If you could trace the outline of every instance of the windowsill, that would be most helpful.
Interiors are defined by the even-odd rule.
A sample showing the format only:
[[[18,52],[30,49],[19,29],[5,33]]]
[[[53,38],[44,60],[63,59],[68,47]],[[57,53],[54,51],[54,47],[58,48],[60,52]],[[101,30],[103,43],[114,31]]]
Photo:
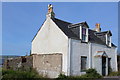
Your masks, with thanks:
[[[81,43],[87,43],[89,42],[83,41],[81,39]]]
[[[113,46],[110,46],[106,44],[108,48],[111,48]]]
[[[81,70],[81,72],[86,72],[86,70]]]

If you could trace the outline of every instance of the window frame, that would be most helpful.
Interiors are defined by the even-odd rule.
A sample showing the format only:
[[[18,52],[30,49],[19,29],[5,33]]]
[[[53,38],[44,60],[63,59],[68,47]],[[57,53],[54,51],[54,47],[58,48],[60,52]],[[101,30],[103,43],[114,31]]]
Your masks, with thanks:
[[[108,34],[106,34],[106,43],[110,48],[111,46],[111,36]]]
[[[81,68],[80,66],[81,72],[85,72],[87,68],[87,56],[81,56],[80,60],[81,59]],[[85,68],[82,67],[84,67],[83,64],[84,64],[82,60],[84,60],[82,58],[84,58],[86,63],[85,66]]]
[[[80,26],[80,38],[83,42],[88,42],[88,28]],[[85,29],[85,34],[83,34],[83,29]],[[85,39],[83,38],[83,35],[85,36]],[[84,39],[84,40],[83,40]]]

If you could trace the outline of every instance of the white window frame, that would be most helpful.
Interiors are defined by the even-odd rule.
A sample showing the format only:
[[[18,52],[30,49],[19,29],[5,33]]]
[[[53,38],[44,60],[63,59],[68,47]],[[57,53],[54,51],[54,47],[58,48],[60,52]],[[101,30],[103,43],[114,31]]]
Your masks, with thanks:
[[[86,40],[83,42],[88,42],[88,28],[87,28],[80,26],[80,39],[83,40],[82,37],[82,28],[85,28],[86,30]]]
[[[111,36],[109,36],[110,40],[109,45],[108,42],[108,34],[106,34],[106,43],[110,48],[111,46]]]

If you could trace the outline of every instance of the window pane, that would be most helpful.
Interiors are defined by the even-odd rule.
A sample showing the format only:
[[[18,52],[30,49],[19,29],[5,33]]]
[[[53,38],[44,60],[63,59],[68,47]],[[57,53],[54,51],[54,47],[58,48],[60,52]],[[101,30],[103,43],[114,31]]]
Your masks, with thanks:
[[[86,29],[84,28],[82,28],[82,34],[86,35]]]
[[[108,34],[107,39],[107,44],[110,45],[110,36]]]
[[[81,59],[81,71],[82,71],[86,70],[87,58],[88,57],[82,56]]]
[[[86,39],[86,35],[82,35],[82,40],[85,41]]]
[[[107,40],[110,41],[110,37],[108,35]]]

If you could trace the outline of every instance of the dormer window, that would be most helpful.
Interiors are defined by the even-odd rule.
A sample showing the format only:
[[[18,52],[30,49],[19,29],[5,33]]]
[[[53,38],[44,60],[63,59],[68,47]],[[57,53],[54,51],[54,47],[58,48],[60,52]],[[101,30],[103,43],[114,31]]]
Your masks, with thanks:
[[[107,44],[110,45],[110,36],[108,34],[107,39]]]
[[[108,34],[106,34],[106,43],[110,48],[111,46],[111,36]]]
[[[71,24],[67,27],[78,37],[79,37],[79,40],[80,38],[82,42],[88,42],[88,31],[89,27],[87,23],[86,22],[82,22],[82,23],[75,24]]]
[[[112,44],[111,39],[112,34],[110,30],[109,31],[99,32],[94,33],[98,36],[96,37],[100,38],[104,43],[106,43],[107,46],[111,47],[111,42]]]
[[[82,40],[85,41],[86,41],[87,36],[86,32],[86,28],[83,27],[82,30]]]
[[[80,39],[84,42],[88,42],[88,28],[86,27],[82,27],[81,25],[80,30]]]

